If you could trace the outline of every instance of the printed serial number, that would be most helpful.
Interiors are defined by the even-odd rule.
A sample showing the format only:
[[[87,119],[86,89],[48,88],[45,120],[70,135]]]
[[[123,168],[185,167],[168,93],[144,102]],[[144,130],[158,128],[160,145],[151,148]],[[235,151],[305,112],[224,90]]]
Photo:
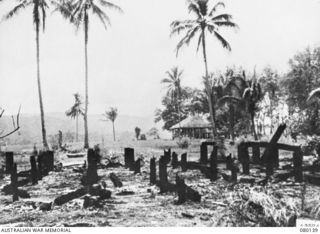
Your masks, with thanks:
[[[318,228],[300,228],[300,232],[318,232]]]

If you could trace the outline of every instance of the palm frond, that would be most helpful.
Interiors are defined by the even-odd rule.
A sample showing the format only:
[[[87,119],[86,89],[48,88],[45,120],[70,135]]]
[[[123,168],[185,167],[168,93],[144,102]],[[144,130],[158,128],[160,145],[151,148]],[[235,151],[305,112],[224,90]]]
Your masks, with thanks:
[[[196,14],[198,18],[201,18],[201,14],[198,4],[197,4],[193,1],[187,1],[189,2],[188,7],[189,13],[192,12]]]
[[[191,40],[199,29],[199,27],[193,27],[195,28],[191,28],[187,33],[179,42],[176,48],[176,55],[177,57],[180,49],[183,45],[187,45],[189,44]]]
[[[103,0],[99,0],[100,4],[105,7],[115,10],[121,13],[123,13],[123,11],[119,6],[107,1]]]
[[[170,25],[170,26],[172,29],[170,35],[170,37],[174,35],[175,34],[180,34],[180,32],[193,27],[197,24],[196,23],[194,20],[186,20],[184,21],[173,21]]]
[[[215,4],[211,10],[209,14],[210,18],[212,15],[213,17],[214,11],[215,13],[218,7],[223,7],[224,9],[225,5],[223,2],[219,2]]]
[[[198,53],[200,46],[202,42],[202,40],[203,34],[201,33],[198,39],[197,50]]]
[[[221,43],[223,47],[230,51],[231,51],[231,47],[230,45],[218,32],[214,31],[214,34]]]
[[[238,28],[238,25],[230,21],[215,21],[214,24],[220,27],[221,26],[234,28]]]
[[[25,8],[29,5],[31,4],[29,3],[25,0],[26,1],[24,1],[21,3],[17,5],[3,17],[3,20],[7,20],[11,18],[15,15],[19,13],[19,11]]]
[[[224,20],[228,21],[232,20],[232,15],[228,14],[221,14],[216,16],[215,16],[211,18],[211,21]]]
[[[318,99],[319,101],[320,97],[320,88],[317,88],[313,90],[309,93],[309,95],[307,99],[307,104],[310,104],[314,102]]]
[[[105,28],[106,30],[107,28],[106,22],[110,27],[111,24],[110,19],[99,7],[94,4],[92,4],[92,10],[93,14],[94,14],[98,17]]]

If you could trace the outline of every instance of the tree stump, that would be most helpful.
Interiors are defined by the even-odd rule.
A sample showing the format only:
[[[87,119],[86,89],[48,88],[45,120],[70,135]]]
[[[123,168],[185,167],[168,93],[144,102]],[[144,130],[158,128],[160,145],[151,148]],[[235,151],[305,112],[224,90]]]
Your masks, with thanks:
[[[185,153],[181,155],[181,164],[180,162],[181,169],[183,172],[187,171],[187,153]]]
[[[140,158],[136,160],[134,166],[134,173],[136,174],[141,173],[141,159]]]
[[[293,154],[294,173],[294,177],[296,182],[302,182],[303,180],[303,173],[302,169],[303,155],[301,148],[298,149],[300,150],[296,150]]]
[[[160,193],[163,193],[168,191],[168,180],[167,169],[167,165],[166,160],[164,156],[161,156],[159,160],[159,169],[160,189]]]
[[[172,159],[171,164],[173,169],[176,169],[177,168],[179,163],[178,162],[178,156],[174,151],[172,154]]]
[[[97,168],[97,161],[96,156],[97,156],[92,148],[88,149],[87,157],[88,165],[86,178],[84,180],[84,184],[91,185],[97,182],[99,178],[98,179]]]
[[[164,156],[167,164],[170,163],[171,159],[171,149],[170,148],[166,151],[165,149],[164,152]]]
[[[203,142],[200,147],[200,163],[207,163],[208,161],[208,155],[207,144],[204,142]]]
[[[218,148],[219,147],[215,146],[214,145],[213,150],[210,157],[210,177],[211,181],[213,181],[217,180],[218,176],[217,165],[217,156]]]
[[[110,179],[115,187],[122,187],[123,185],[119,178],[115,175],[117,174],[112,173],[111,172],[109,176],[110,178]]]
[[[187,199],[186,196],[186,186],[184,180],[182,179],[177,175],[176,176],[176,190],[178,194],[178,199],[177,204],[181,204],[185,203]]]
[[[54,170],[54,152],[52,151],[47,151],[45,157],[45,161],[44,159],[46,166],[46,167],[48,171],[49,172]]]
[[[232,155],[230,153],[226,158],[226,168],[227,170],[231,170],[233,161],[232,159]]]
[[[231,169],[231,179],[233,182],[237,182],[237,175],[238,169],[232,162]]]
[[[39,153],[37,158],[38,168],[38,179],[41,180],[42,178],[43,172],[42,159],[43,155],[40,153]]]
[[[252,148],[253,163],[258,164],[260,163],[260,149],[259,145],[254,145]]]
[[[156,161],[154,157],[150,159],[150,183],[151,185],[156,184]]]
[[[19,199],[18,189],[17,180],[18,180],[17,173],[17,164],[14,164],[12,169],[11,172],[11,186],[13,194],[13,202],[18,201]]]
[[[31,180],[33,185],[37,183],[38,181],[38,174],[37,167],[36,163],[35,156],[30,156],[31,170]]]
[[[14,161],[13,152],[7,152],[5,153],[6,163],[6,171],[4,171],[8,174],[11,174],[12,171],[14,166]]]

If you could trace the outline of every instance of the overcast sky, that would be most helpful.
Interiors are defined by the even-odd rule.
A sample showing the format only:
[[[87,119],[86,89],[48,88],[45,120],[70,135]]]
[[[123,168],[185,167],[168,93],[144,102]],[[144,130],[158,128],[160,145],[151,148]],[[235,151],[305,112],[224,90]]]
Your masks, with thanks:
[[[153,115],[155,109],[161,106],[161,97],[164,91],[160,81],[165,75],[165,71],[177,65],[184,70],[182,85],[201,87],[201,76],[205,72],[201,53],[196,54],[196,42],[183,49],[177,58],[174,51],[179,37],[170,38],[170,24],[173,20],[189,18],[185,0],[112,0],[122,8],[125,14],[109,13],[113,25],[106,31],[97,19],[91,22],[89,34],[89,114],[101,114],[107,107],[114,106],[118,107],[120,113],[138,116]],[[208,37],[208,59],[210,72],[230,65],[237,65],[253,71],[255,64],[258,71],[268,64],[284,73],[288,68],[288,60],[297,52],[307,47],[320,45],[320,0],[225,0],[226,8],[221,12],[227,12],[233,15],[235,21],[240,27],[238,31],[230,30],[221,32],[232,46],[232,52],[225,51],[213,37]],[[63,112],[73,104],[73,93],[78,92],[84,95],[84,58],[83,35],[81,31],[76,33],[74,28],[57,14],[48,14],[45,34],[41,35],[41,75],[45,112]],[[15,113],[21,103],[23,113],[39,113],[39,108],[36,82],[35,43],[35,34],[32,22],[32,16],[30,8],[9,21],[1,22],[0,30],[0,106],[7,110],[7,113]],[[0,4],[0,14],[4,15],[13,5],[14,1],[7,1]]]

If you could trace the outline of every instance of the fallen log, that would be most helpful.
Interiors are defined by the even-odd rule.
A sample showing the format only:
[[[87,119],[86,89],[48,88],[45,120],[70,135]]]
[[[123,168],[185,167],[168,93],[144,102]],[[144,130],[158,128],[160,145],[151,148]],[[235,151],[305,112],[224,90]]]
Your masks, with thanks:
[[[109,175],[109,177],[115,187],[122,187],[123,185],[121,181],[117,176],[116,174],[112,173]]]
[[[84,196],[84,195],[88,193],[87,188],[83,187],[81,188],[71,192],[64,195],[59,196],[54,200],[54,204],[59,206],[64,204],[74,199]]]

